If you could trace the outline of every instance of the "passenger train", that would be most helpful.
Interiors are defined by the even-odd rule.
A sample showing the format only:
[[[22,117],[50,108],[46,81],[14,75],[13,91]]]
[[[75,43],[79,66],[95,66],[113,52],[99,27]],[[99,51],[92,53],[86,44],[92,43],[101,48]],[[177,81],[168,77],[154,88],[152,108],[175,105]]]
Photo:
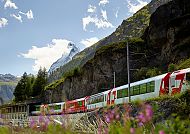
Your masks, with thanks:
[[[3,118],[5,122],[10,122],[14,124],[24,124],[22,120],[30,120],[32,117],[40,115],[49,115],[70,114],[75,113],[92,111],[96,109],[112,105],[115,105],[129,102],[129,94],[132,101],[139,99],[144,100],[150,98],[157,97],[163,95],[172,95],[183,92],[188,89],[190,89],[190,68],[180,70],[169,73],[164,74],[143,80],[135,82],[130,84],[130,94],[128,91],[128,84],[108,90],[107,91],[84,97],[79,99],[62,102],[57,103],[45,104],[40,104],[36,105],[32,104],[17,104],[9,106],[0,106],[0,112],[1,118]]]
[[[150,78],[132,83],[130,85],[130,95],[128,92],[128,84],[108,90],[108,91],[103,92],[82,98],[70,101],[41,105],[36,105],[36,110],[32,111],[32,115],[47,114],[49,114],[74,113],[91,111],[93,110],[111,105],[115,105],[129,102],[129,94],[130,96],[132,101],[137,100],[137,99],[144,100],[150,98],[157,97],[161,95],[172,95],[183,92],[187,89],[190,89],[190,68],[180,70],[169,73],[164,74]]]

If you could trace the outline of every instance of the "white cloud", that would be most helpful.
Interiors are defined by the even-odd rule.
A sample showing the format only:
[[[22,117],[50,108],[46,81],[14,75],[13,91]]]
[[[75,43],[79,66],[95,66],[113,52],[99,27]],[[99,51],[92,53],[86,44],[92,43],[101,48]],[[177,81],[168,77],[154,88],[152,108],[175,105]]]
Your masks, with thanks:
[[[118,8],[115,13],[115,17],[118,18],[119,8]]]
[[[137,0],[138,4],[136,5],[132,3],[130,2],[132,1],[127,0],[127,2],[129,5],[129,12],[134,13],[135,13],[143,7],[149,3],[147,2],[145,2],[141,0]]]
[[[104,19],[100,18],[101,19],[97,18],[97,16],[94,17],[88,16],[82,19],[83,25],[83,30],[86,31],[88,31],[86,29],[87,25],[91,24],[89,23],[94,23],[97,28],[113,28],[114,26],[108,21]]]
[[[32,10],[29,10],[26,14],[27,18],[29,19],[33,19],[33,14]]]
[[[94,13],[96,11],[96,7],[91,5],[89,5],[87,12],[92,13]]]
[[[83,39],[80,43],[86,46],[85,47],[85,48],[88,47],[89,47],[97,42],[98,42],[99,39],[97,37],[93,37],[88,39]]]
[[[34,19],[32,10],[30,10],[26,13],[24,13],[20,11],[19,13],[27,16],[28,19]]]
[[[19,13],[17,17],[15,14],[11,14],[10,16],[15,18],[17,20],[21,22],[22,24],[22,18],[20,14]]]
[[[63,55],[67,55],[69,53],[70,49],[68,48],[68,44],[70,41],[63,39],[53,39],[51,43],[44,47],[39,48],[41,47],[32,46],[32,48],[26,53],[25,54],[21,53],[21,55],[25,58],[33,59],[35,60],[35,64],[33,65],[33,69],[34,71],[38,71],[40,67],[44,67],[48,70],[53,63],[59,58]]]
[[[15,3],[14,3],[10,0],[4,0],[6,1],[4,7],[5,8],[10,7],[8,8],[18,9],[18,8]]]
[[[99,4],[100,5],[98,6],[103,5],[103,6],[109,3],[109,1],[107,0],[100,0]]]
[[[106,20],[107,20],[107,12],[103,10],[101,10],[102,17]]]
[[[4,18],[0,18],[0,28],[2,27],[6,27],[4,26],[8,25],[8,20]]]

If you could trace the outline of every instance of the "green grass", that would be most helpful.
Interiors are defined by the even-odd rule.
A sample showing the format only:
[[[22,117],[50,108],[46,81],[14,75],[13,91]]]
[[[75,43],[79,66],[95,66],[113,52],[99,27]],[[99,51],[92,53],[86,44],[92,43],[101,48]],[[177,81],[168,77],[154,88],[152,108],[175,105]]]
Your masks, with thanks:
[[[64,83],[64,81],[68,78],[70,78],[74,76],[79,76],[82,72],[80,68],[78,67],[77,67],[73,69],[68,71],[69,72],[64,73],[61,79],[55,81],[51,83],[45,87],[45,90],[53,90],[54,89],[63,83]]]
[[[183,61],[182,61],[177,65],[177,69],[181,69],[188,68],[190,67],[190,58],[188,59],[187,59]]]
[[[15,82],[0,82],[0,86],[4,85],[15,86],[18,84]]]
[[[96,52],[96,55],[99,55],[106,52],[111,50],[112,52],[116,51],[120,49],[126,48],[127,43],[127,41],[129,45],[137,45],[142,46],[140,45],[144,44],[144,40],[143,40],[140,38],[129,38],[131,39],[127,39],[124,41],[119,42],[115,43],[111,43],[98,49]]]

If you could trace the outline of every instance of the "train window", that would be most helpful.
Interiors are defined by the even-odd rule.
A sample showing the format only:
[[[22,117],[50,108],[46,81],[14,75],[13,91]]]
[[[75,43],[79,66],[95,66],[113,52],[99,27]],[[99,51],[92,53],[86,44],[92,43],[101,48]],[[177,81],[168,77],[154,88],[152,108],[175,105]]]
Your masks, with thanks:
[[[117,98],[122,98],[122,90],[118,90],[117,93]]]
[[[155,86],[155,82],[153,80],[151,83],[150,81],[150,86],[151,92],[154,92]]]
[[[123,89],[122,94],[123,97],[128,97],[128,89]]]
[[[105,101],[104,100],[104,95],[100,95],[102,96],[97,96],[90,99],[88,103],[89,104],[93,104],[101,102]]]
[[[38,111],[40,111],[40,106],[36,106],[35,110]]]
[[[130,96],[133,96],[133,87],[130,87]]]
[[[147,92],[147,84],[141,84],[140,87],[140,94],[143,94]]]
[[[171,77],[170,81],[171,83],[171,87],[175,87],[175,77]]]
[[[147,93],[151,92],[151,83],[149,83],[151,82],[147,83]]]
[[[55,105],[54,108],[54,110],[58,110],[61,109],[61,105]]]
[[[140,94],[140,86],[138,85],[136,86],[134,86],[133,89],[133,95],[137,95]]]
[[[74,108],[75,104],[74,106],[74,103],[70,103],[68,106],[68,108]]]
[[[117,98],[121,98],[129,96],[128,95],[128,89],[120,89],[122,90],[118,90],[117,93]]]
[[[155,82],[153,81],[148,83],[147,84],[147,93],[152,92],[154,92],[155,84]]]
[[[79,101],[78,104],[81,108],[82,105],[82,101]]]

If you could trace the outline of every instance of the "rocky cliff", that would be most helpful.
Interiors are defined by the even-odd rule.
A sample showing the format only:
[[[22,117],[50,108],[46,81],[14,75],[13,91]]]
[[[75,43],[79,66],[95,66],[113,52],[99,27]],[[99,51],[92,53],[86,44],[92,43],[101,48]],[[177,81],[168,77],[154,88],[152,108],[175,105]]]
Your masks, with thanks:
[[[132,69],[131,73],[131,77],[132,81],[138,80],[135,76],[135,71],[144,67],[149,68],[155,67],[164,72],[168,70],[166,70],[169,63],[177,63],[181,60],[184,60],[190,57],[190,32],[189,25],[190,3],[186,0],[173,0],[166,4],[159,7],[151,16],[149,25],[143,34],[142,39],[138,38],[131,38],[128,40],[129,44],[129,48],[131,53],[130,58],[130,65]],[[79,98],[106,90],[109,88],[113,87],[113,72],[117,73],[116,74],[116,87],[127,83],[126,58],[126,46],[127,42],[125,41],[123,42],[113,43],[106,45],[102,47],[96,48],[96,52],[91,60],[87,60],[82,67],[78,70],[74,69],[72,74],[57,81],[47,86],[45,93],[45,100],[48,102],[54,102],[63,101],[68,98],[69,100]]]
[[[155,55],[155,57],[150,60],[150,63],[155,66],[161,66],[165,65],[165,66],[172,62],[175,63],[179,63],[180,61],[181,60],[189,58],[190,52],[190,46],[189,48],[190,40],[190,26],[189,28],[190,22],[190,5],[188,0],[173,0],[167,4],[160,7],[157,10],[151,17],[149,26],[146,30],[144,37],[147,43],[151,49],[151,53]]]
[[[0,74],[0,105],[1,105],[8,102],[13,99],[13,93],[15,88],[18,81],[18,78],[10,74],[4,74],[6,75]]]

